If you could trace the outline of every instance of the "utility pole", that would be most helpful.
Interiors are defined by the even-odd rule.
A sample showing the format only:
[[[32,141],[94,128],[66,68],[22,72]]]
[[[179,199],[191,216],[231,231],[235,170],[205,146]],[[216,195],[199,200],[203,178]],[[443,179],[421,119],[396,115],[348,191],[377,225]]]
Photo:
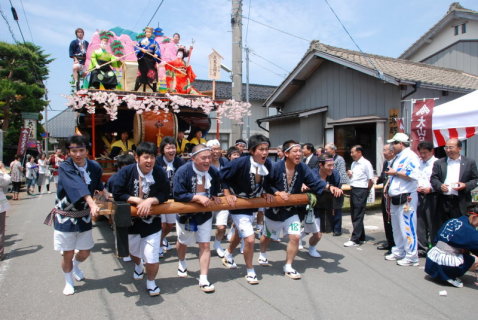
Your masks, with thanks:
[[[249,103],[249,52],[250,50],[246,43],[245,51],[246,53],[246,102]],[[246,129],[247,138],[249,138],[251,133],[250,130],[251,130],[250,125],[250,117],[252,116],[247,116]]]
[[[242,101],[242,0],[232,0],[232,12],[231,16],[232,38],[232,98],[237,101]],[[232,127],[231,138],[232,142],[242,137],[242,125],[236,121],[232,121]]]

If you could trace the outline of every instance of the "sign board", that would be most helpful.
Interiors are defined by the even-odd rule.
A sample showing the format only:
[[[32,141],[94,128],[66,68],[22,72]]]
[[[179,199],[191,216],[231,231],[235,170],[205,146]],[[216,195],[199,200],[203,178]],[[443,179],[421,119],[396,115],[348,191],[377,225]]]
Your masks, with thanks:
[[[29,136],[29,141],[36,141],[37,133],[37,120],[31,119],[24,119],[24,123],[23,128],[28,128],[30,129]]]
[[[389,109],[388,123],[389,125],[389,139],[391,139],[398,131],[398,124],[397,120],[399,116],[399,110],[397,109]]]
[[[433,109],[435,105],[435,99],[427,99],[425,100],[418,100],[413,103],[413,111],[411,121],[411,130],[412,150],[417,152],[417,147],[419,143],[423,141],[433,142],[432,125],[432,119]]]
[[[212,80],[219,80],[220,78],[220,70],[223,57],[213,49],[211,53],[210,53],[208,57],[209,61],[208,70],[208,78]]]
[[[22,118],[25,119],[38,120],[39,118],[39,113],[27,112],[22,112],[21,115],[22,113]]]

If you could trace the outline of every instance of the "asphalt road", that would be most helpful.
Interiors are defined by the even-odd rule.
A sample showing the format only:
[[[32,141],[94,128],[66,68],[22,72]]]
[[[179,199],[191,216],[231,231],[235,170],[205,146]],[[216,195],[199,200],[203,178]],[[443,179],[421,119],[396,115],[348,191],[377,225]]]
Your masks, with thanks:
[[[198,269],[197,248],[190,248],[187,255],[190,278],[183,279],[176,276],[177,260],[174,249],[167,253],[161,264],[157,282],[161,289],[160,297],[148,297],[144,280],[136,281],[132,279],[133,267],[131,262],[124,262],[115,256],[113,233],[105,221],[96,224],[93,233],[96,244],[89,259],[81,265],[87,279],[76,286],[76,293],[72,296],[63,296],[64,279],[60,267],[60,254],[53,250],[52,229],[42,224],[54,201],[54,194],[44,194],[11,203],[12,209],[7,213],[6,258],[0,262],[0,319],[241,319],[470,319],[475,316],[476,276],[470,273],[463,278],[465,286],[459,289],[431,281],[426,276],[423,270],[424,260],[420,259],[420,267],[402,267],[383,259],[383,251],[376,250],[376,243],[384,239],[380,214],[367,213],[366,221],[367,243],[357,248],[344,248],[343,244],[347,239],[347,233],[340,237],[324,236],[318,247],[323,257],[319,259],[309,257],[306,251],[300,252],[293,266],[302,274],[302,279],[295,281],[282,275],[285,243],[273,243],[268,257],[273,267],[255,267],[261,284],[254,286],[248,285],[244,279],[245,267],[242,257],[236,256],[237,270],[225,270],[217,256],[212,257],[209,279],[217,288],[214,294],[202,294],[197,285]],[[344,227],[350,229],[349,216],[344,216]],[[447,296],[439,296],[440,290],[446,290]]]

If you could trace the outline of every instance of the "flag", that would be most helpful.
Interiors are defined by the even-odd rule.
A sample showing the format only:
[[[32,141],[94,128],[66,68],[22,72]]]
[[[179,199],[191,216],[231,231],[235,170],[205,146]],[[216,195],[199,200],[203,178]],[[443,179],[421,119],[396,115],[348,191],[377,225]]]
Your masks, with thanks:
[[[23,156],[25,153],[27,148],[28,140],[30,133],[31,129],[29,128],[21,128],[20,133],[19,140],[17,148],[17,155],[19,155]]]
[[[433,142],[432,119],[433,109],[435,105],[435,99],[427,99],[425,100],[420,100],[416,101],[413,105],[413,109],[411,121],[411,132],[412,150],[417,152],[417,148],[419,143],[423,141]]]

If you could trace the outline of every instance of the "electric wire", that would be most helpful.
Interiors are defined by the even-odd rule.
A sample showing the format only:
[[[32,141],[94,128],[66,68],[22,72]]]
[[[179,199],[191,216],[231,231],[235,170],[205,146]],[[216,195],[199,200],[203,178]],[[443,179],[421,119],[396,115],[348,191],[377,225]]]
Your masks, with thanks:
[[[24,43],[26,42],[22,31],[20,25],[18,21],[19,21],[18,16],[16,12],[15,8],[14,8],[11,0],[9,0],[11,7],[12,14],[14,17],[15,22],[16,20],[17,25]]]
[[[290,36],[307,42],[311,42],[311,40],[295,35],[291,33],[277,28],[269,25],[248,17],[242,15],[243,18],[247,19],[256,23],[274,30],[285,34]]]
[[[23,2],[23,0],[20,0],[21,5],[23,13],[25,17],[25,22],[26,20],[27,27],[29,31],[32,42],[33,44],[34,42],[34,41],[32,33],[28,20],[24,7]]]
[[[266,58],[258,54],[254,51],[250,49],[249,49],[251,54],[258,57],[259,58],[265,61],[282,70],[288,73],[289,73],[289,70],[287,70],[281,66]]]
[[[150,6],[152,0],[149,0],[146,6],[142,11],[140,15],[138,17],[135,23],[132,28],[132,30],[136,30],[135,29],[137,26],[140,20],[144,15],[146,11]]]
[[[165,0],[161,0],[160,4],[158,6],[155,11],[153,15],[147,24],[148,27],[155,16],[159,9],[162,5],[164,1]]]
[[[18,42],[12,29],[7,17],[6,16],[2,9],[0,7],[0,13],[2,17],[5,21],[6,23],[13,40],[15,43],[19,43]]]
[[[246,29],[245,40],[246,48],[247,46],[248,35],[249,21],[251,6],[251,0],[249,0],[248,14],[247,18],[248,17],[246,25]]]
[[[251,59],[250,58],[250,62],[271,73],[279,77],[284,78],[288,75],[286,74],[281,74],[274,71],[262,65]]]
[[[334,15],[346,33],[352,41],[359,51],[359,52],[363,54],[366,59],[368,60],[371,65],[377,72],[379,76],[379,78],[383,78],[383,73],[377,66],[369,56],[369,55],[364,53],[352,36],[346,27],[342,22],[337,14],[329,3],[328,0],[324,0],[327,5]]]

